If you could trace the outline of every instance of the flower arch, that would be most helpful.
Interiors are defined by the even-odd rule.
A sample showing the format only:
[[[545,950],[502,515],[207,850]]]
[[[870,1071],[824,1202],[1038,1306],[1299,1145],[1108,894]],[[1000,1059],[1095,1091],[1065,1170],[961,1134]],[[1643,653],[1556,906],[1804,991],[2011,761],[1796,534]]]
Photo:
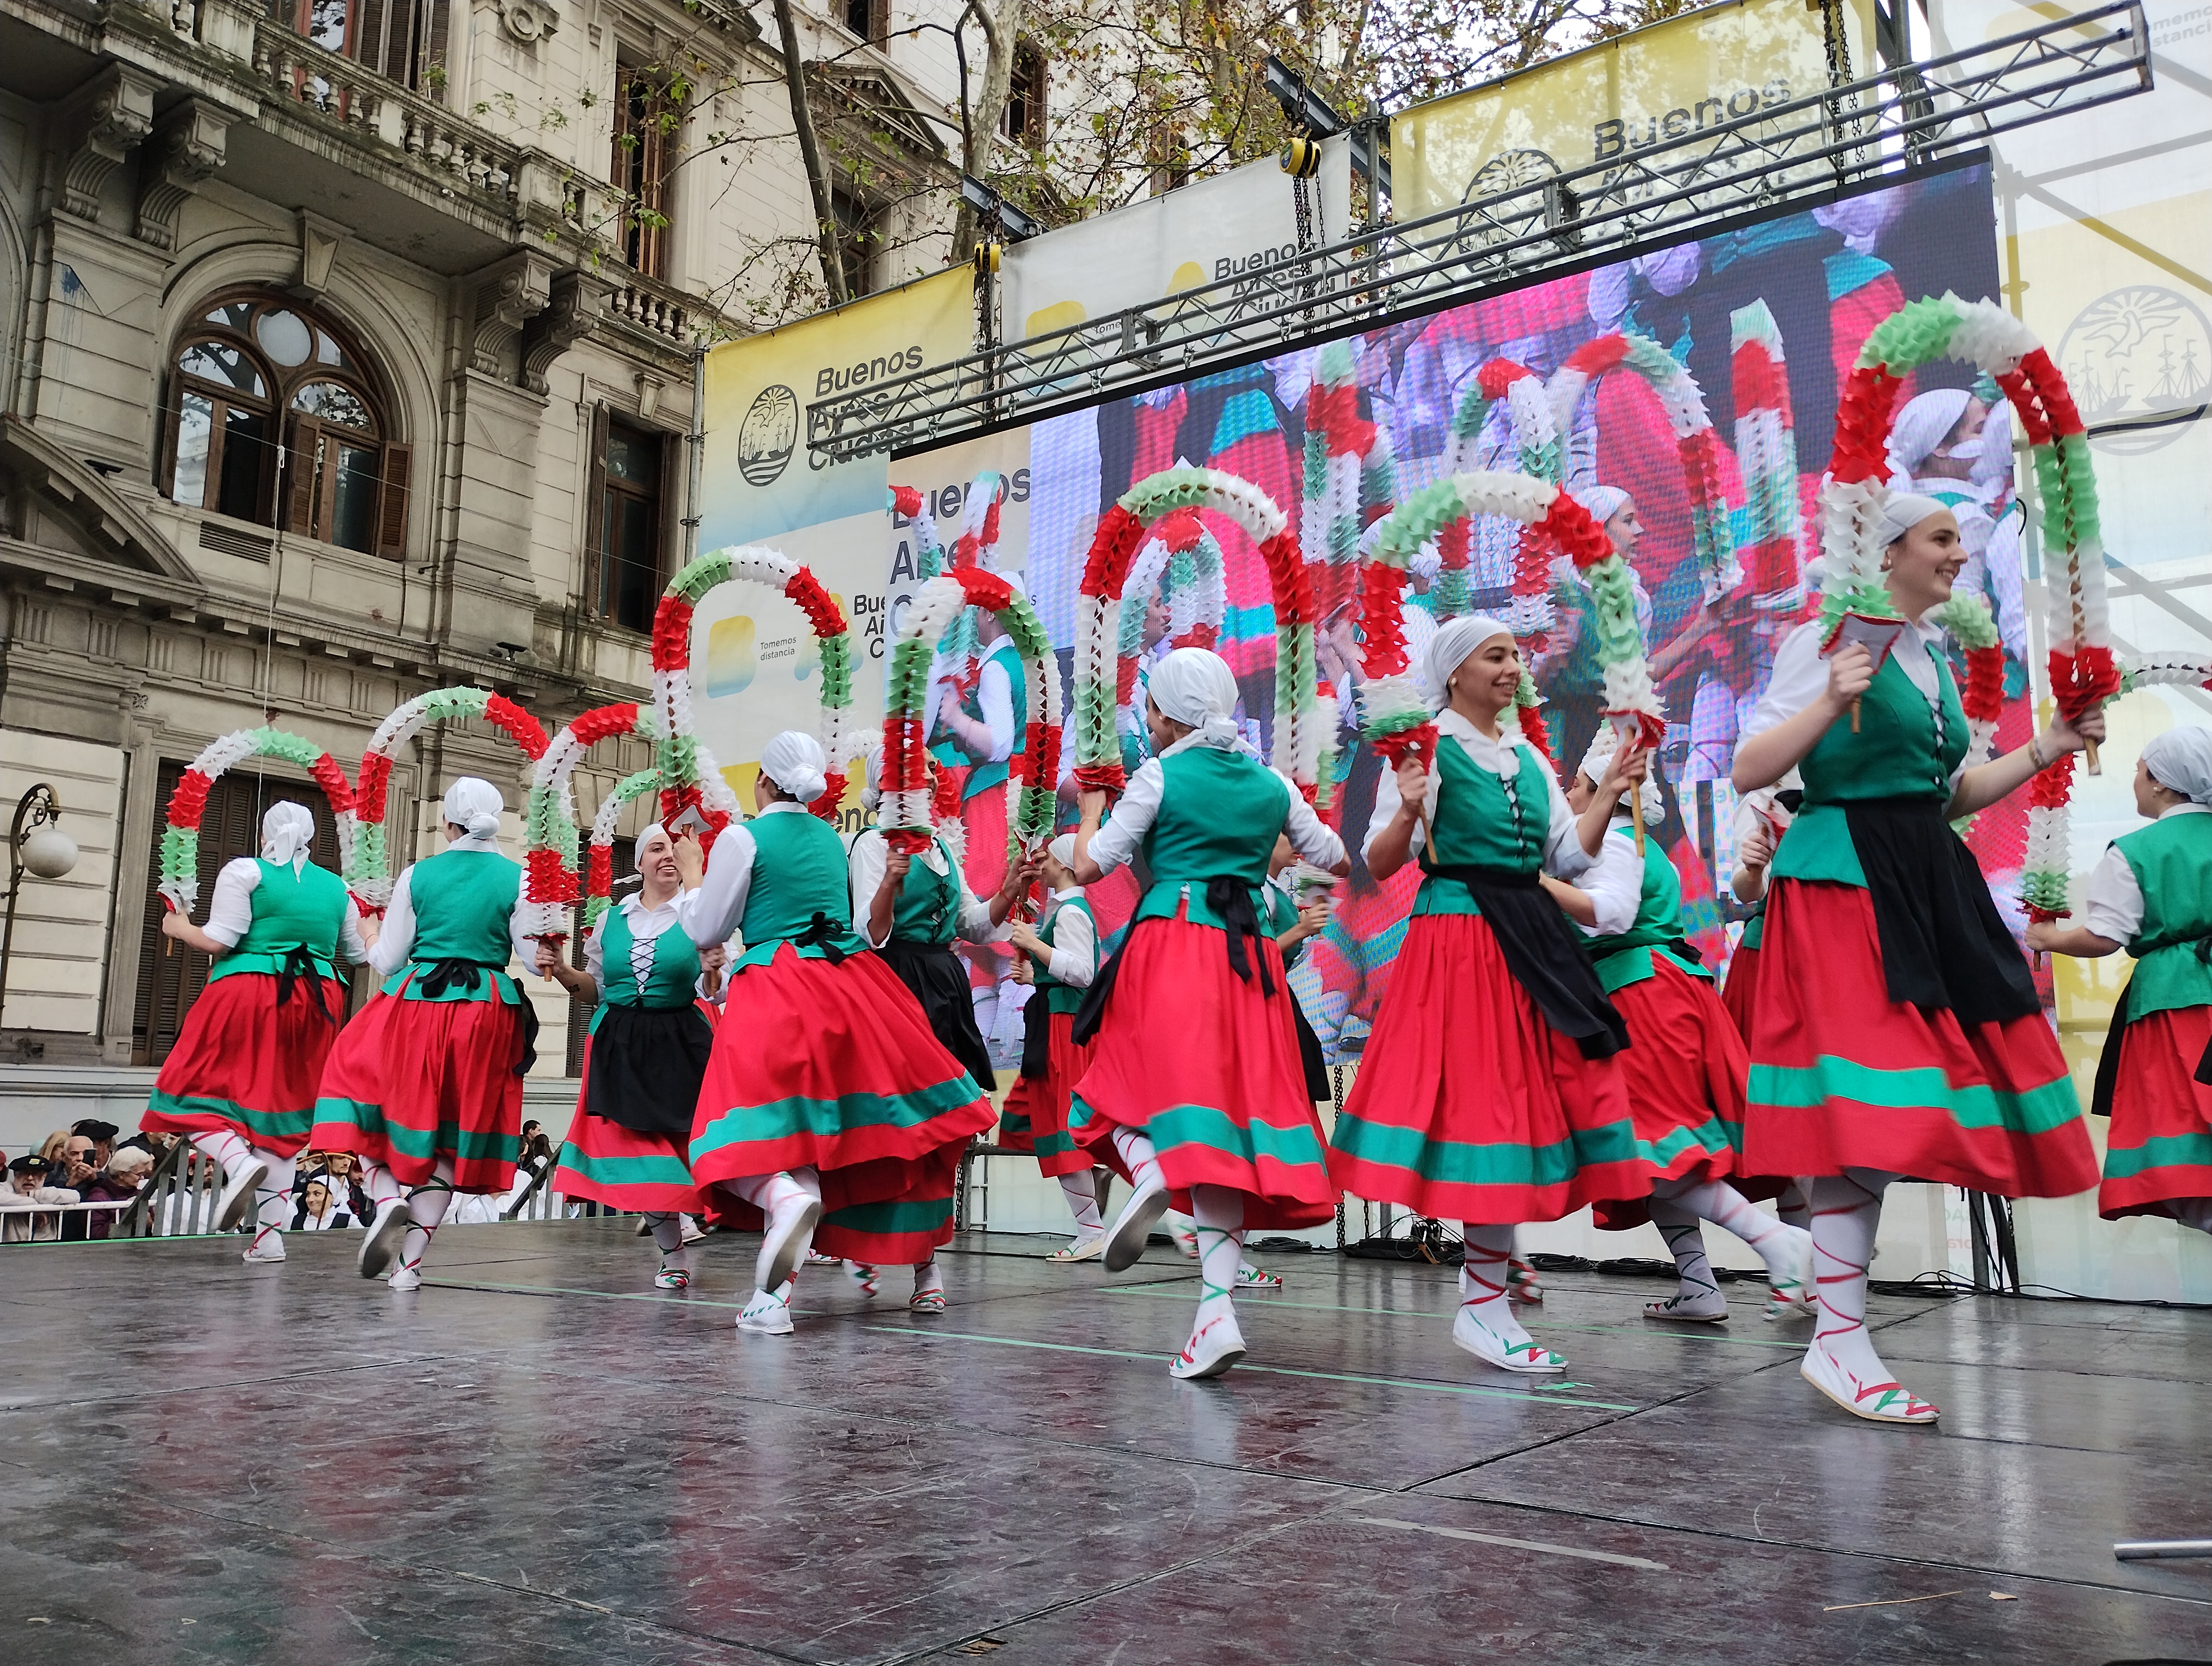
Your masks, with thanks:
[[[538,720],[505,696],[474,686],[457,686],[432,690],[407,701],[387,715],[374,734],[362,757],[356,781],[355,805],[360,829],[347,862],[346,878],[364,912],[380,913],[390,901],[394,882],[390,868],[386,826],[387,787],[396,754],[427,722],[466,717],[485,721],[507,733],[533,763],[544,752],[548,740]]]
[[[159,892],[172,909],[189,915],[197,902],[199,829],[209,793],[216,779],[248,757],[261,757],[276,759],[305,769],[325,794],[336,818],[342,867],[350,875],[358,840],[355,793],[343,769],[329,752],[287,731],[264,727],[234,732],[210,742],[190,763],[170,795],[159,853]]]

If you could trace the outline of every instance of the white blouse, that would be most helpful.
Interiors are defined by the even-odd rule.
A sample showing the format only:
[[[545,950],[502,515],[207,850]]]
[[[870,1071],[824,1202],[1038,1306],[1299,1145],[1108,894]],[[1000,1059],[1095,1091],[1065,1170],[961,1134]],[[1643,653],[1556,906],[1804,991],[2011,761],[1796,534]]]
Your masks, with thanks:
[[[1164,778],[1160,758],[1147,759],[1130,779],[1110,818],[1090,842],[1089,857],[1104,873],[1111,872],[1132,860],[1158,814],[1164,797]],[[1290,791],[1284,829],[1297,854],[1319,867],[1332,868],[1345,858],[1343,842],[1319,818],[1295,784],[1279,771],[1272,771]],[[1202,742],[1195,732],[1168,748],[1162,757],[1172,757]]]
[[[1741,733],[1738,745],[1780,725],[1813,705],[1827,688],[1828,664],[1819,650],[1828,629],[1818,620],[1797,626],[1778,649],[1769,684]],[[1903,672],[1928,702],[1942,728],[1941,682],[1931,652],[1940,654],[1946,634],[1940,626],[1924,622],[1911,624],[1898,638],[1892,653]],[[1963,763],[1950,773],[1949,786],[1954,794],[1966,766]]]
[[[416,918],[411,903],[411,879],[414,863],[400,874],[386,911],[379,941],[368,951],[368,963],[380,976],[388,976],[408,964],[416,933]],[[509,939],[514,953],[526,968],[536,969],[537,944],[523,932],[527,908],[526,887],[518,889],[517,899],[509,919]],[[495,836],[466,836],[448,841],[446,850],[499,853]]]
[[[876,939],[869,931],[870,909],[887,868],[889,851],[885,836],[880,830],[870,827],[856,835],[850,850],[852,909],[854,926],[873,948],[881,948],[890,937],[888,927],[883,939]],[[975,897],[965,879],[948,860],[945,846],[935,840],[914,859],[939,876],[954,872],[958,883],[958,906],[955,933],[962,940],[975,943],[988,942],[1003,933],[991,922],[990,905]]]
[[[259,862],[252,857],[234,858],[220,870],[212,891],[204,932],[226,948],[234,948],[250,929],[252,917],[252,896],[263,876]],[[349,895],[339,934],[339,946],[344,959],[356,965],[369,964],[369,951],[361,935],[358,908]]]
[[[2085,922],[2088,930],[2106,939],[2124,944],[2132,939],[2142,926],[2146,904],[2139,883],[2122,853],[2110,845],[2088,879],[2086,894]],[[2212,813],[2212,807],[2191,802],[2169,806],[2157,819],[2163,820],[2178,815]]]

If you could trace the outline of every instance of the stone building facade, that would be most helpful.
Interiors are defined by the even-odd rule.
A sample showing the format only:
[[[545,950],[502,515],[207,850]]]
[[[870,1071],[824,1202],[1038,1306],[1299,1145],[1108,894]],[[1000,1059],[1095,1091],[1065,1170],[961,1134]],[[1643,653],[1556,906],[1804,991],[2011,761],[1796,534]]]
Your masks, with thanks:
[[[151,882],[167,782],[210,738],[267,722],[319,741],[351,769],[378,721],[414,693],[465,683],[508,694],[551,729],[586,707],[646,692],[651,603],[682,556],[695,345],[754,327],[746,272],[766,240],[811,238],[813,223],[769,32],[728,0],[0,0],[0,813],[34,780],[55,787],[82,857],[66,879],[23,884],[0,1016],[0,1101],[33,1104],[21,1127],[0,1114],[0,1149],[58,1121],[70,1093],[130,1111],[197,983],[158,943]],[[810,51],[838,64],[830,121],[875,104],[914,178],[952,179],[935,126],[912,113],[957,98],[942,36],[871,44],[869,5],[802,18]],[[415,854],[445,780],[483,773],[520,802],[520,757],[495,732],[460,723],[427,731],[394,772],[394,866]],[[855,276],[882,283],[943,258],[937,210],[911,193],[875,213],[878,237],[854,242]],[[242,845],[269,796],[313,796],[297,774],[274,764],[210,807],[204,870]],[[659,124],[634,65],[674,64],[723,88]],[[610,745],[577,782],[586,813],[605,783],[648,760]],[[540,1073],[562,1073],[557,1026],[541,1049]],[[566,999],[539,992],[550,1025],[567,1022]],[[623,214],[647,191],[656,213]]]

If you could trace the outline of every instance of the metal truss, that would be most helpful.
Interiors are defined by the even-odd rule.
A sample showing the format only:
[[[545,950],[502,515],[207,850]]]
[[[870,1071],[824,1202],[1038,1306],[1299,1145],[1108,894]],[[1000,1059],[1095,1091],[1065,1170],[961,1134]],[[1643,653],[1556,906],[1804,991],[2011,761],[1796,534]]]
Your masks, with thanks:
[[[1377,226],[1261,270],[809,404],[807,446],[829,462],[909,452],[1131,393],[1322,336],[1337,335],[1546,280],[1735,222],[1801,209],[1976,149],[1993,136],[2150,90],[2149,33],[2140,0],[2117,0],[2052,22],[1632,150],[1628,155],[1497,192],[1411,223]]]

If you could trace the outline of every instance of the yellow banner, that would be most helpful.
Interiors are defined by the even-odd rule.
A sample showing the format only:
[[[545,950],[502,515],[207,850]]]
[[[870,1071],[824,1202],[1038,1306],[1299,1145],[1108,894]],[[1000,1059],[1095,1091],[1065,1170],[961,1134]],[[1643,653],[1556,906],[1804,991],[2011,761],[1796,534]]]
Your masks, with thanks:
[[[1394,215],[1401,223],[1438,213],[1471,200],[1610,161],[1628,159],[1638,150],[1808,96],[1831,84],[1822,12],[1815,0],[1738,0],[1679,16],[1480,88],[1406,111],[1393,119],[1391,136]],[[1840,7],[1851,79],[1871,73],[1870,0],[1832,0]]]
[[[964,356],[973,347],[975,278],[963,265],[765,333],[717,346],[707,355],[704,376],[705,447],[702,459],[699,549],[706,550],[732,544],[767,543],[793,530],[883,510],[884,462],[878,458],[832,466],[806,451],[806,414],[809,404]]]

